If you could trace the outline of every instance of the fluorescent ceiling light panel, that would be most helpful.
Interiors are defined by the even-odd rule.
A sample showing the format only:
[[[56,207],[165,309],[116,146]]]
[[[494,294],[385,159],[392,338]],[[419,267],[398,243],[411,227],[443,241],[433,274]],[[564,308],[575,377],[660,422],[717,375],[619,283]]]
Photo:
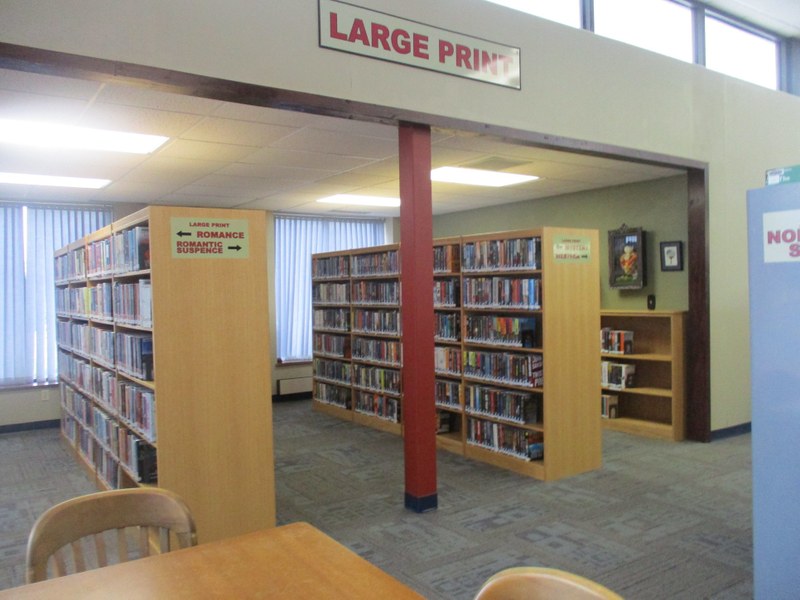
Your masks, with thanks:
[[[468,185],[492,187],[502,187],[532,181],[539,178],[535,176],[525,175],[485,170],[455,167],[441,167],[431,171],[431,181],[463,184]]]
[[[366,206],[389,207],[396,207],[400,206],[400,199],[396,198],[386,197],[368,196],[345,194],[340,194],[322,198],[317,200],[317,202],[324,203],[340,204]]]
[[[27,174],[13,173],[8,173],[0,172],[0,183],[61,187],[100,189],[110,184],[112,180],[104,179],[85,178]]]
[[[143,154],[149,154],[165,143],[170,138],[163,136],[122,132],[40,122],[32,122],[4,119],[0,119],[0,143],[4,143],[48,148],[94,150]]]

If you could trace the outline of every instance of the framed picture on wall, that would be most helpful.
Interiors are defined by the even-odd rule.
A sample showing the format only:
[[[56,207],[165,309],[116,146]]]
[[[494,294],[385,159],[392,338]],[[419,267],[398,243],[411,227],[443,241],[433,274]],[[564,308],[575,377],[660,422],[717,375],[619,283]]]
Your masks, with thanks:
[[[661,271],[683,271],[683,264],[682,241],[669,241],[660,243],[660,255]]]
[[[646,284],[645,231],[640,227],[628,227],[624,223],[620,229],[608,231],[609,273],[609,284],[612,289],[642,289]]]

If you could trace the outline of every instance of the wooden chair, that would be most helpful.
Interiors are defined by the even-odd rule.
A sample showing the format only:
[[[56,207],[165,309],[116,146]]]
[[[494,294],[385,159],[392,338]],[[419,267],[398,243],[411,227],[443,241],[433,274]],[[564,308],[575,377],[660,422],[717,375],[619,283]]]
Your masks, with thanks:
[[[26,560],[26,581],[30,583],[48,579],[48,563],[52,563],[52,576],[56,577],[168,551],[173,547],[173,539],[179,549],[197,544],[195,523],[187,506],[176,494],[160,488],[135,488],[108,491],[81,496],[58,504],[45,511],[36,521],[29,535]]]
[[[535,567],[518,567],[502,570],[491,577],[484,583],[474,600],[622,600],[622,597],[601,585],[583,577],[555,569]]]

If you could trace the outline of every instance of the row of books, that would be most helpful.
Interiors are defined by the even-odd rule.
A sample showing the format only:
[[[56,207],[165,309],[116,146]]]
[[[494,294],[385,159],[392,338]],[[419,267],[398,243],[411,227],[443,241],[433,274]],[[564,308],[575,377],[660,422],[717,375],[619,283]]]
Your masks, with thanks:
[[[528,318],[474,314],[466,314],[466,333],[468,342],[491,344],[497,344],[515,347],[534,348],[536,341],[536,318]]]
[[[373,333],[393,335],[399,335],[401,332],[400,314],[398,310],[386,310],[358,309],[353,311],[353,321],[352,325],[353,331],[367,333]]]
[[[329,308],[325,309],[314,309],[313,314],[313,329],[328,329],[346,332],[350,330],[350,311],[345,308]]]
[[[353,338],[352,357],[356,359],[368,360],[396,365],[402,365],[402,347],[400,342],[396,340],[387,340],[375,338],[368,338],[357,337]]]
[[[600,342],[601,352],[607,353],[624,354],[632,354],[634,351],[633,347],[634,337],[634,332],[629,330],[618,330],[607,327],[600,329]]]
[[[153,343],[151,334],[140,334],[117,332],[115,339],[116,365],[117,369],[131,376],[147,381],[154,381]]]
[[[316,354],[323,354],[343,358],[349,358],[351,355],[351,342],[349,336],[339,335],[327,333],[314,333],[313,338],[313,352]]]
[[[112,286],[111,282],[99,282],[95,285],[65,288],[57,288],[55,294],[55,305],[57,314],[108,322],[147,327],[152,327],[152,291],[150,279],[143,279],[132,283],[115,282]]]
[[[349,303],[349,285],[346,283],[314,283],[312,287],[312,300],[314,304],[345,304]]]
[[[117,415],[127,424],[131,426],[149,442],[157,442],[155,392],[149,389],[127,381],[119,380],[116,385],[115,393],[112,399],[112,405]]]
[[[90,288],[81,285],[80,287],[56,288],[54,297],[56,313],[62,315],[77,316],[87,318],[91,313]]]
[[[87,276],[109,275],[113,272],[112,257],[112,245],[111,238],[107,237],[88,244],[86,257],[87,261]]]
[[[500,453],[526,460],[538,460],[543,458],[543,442],[541,434],[509,425],[473,418],[467,418],[467,443],[479,446]]]
[[[339,256],[335,256],[312,259],[312,278],[326,278],[341,277],[345,278],[349,276],[349,258],[343,255]]]
[[[69,438],[75,443],[78,436],[77,427],[92,433],[92,437],[81,434],[82,439],[80,444],[87,459],[94,464],[102,478],[111,486],[116,486],[118,479],[117,469],[120,463],[124,465],[135,481],[146,483],[156,483],[156,449],[144,440],[136,433],[124,427],[110,414],[81,394],[64,386],[68,391],[62,397],[62,404],[70,418],[62,420],[62,427]]]
[[[434,281],[433,298],[433,303],[435,307],[457,307],[460,301],[459,296],[459,285],[458,281],[450,279],[444,280],[439,279]]]
[[[351,380],[351,363],[338,361],[321,358],[315,358],[313,362],[314,375],[317,377],[349,384]]]
[[[435,372],[439,374],[460,376],[461,372],[462,362],[461,349],[454,347],[444,347],[436,346],[434,349],[434,360]]]
[[[400,269],[399,254],[398,250],[388,250],[388,251],[366,254],[358,254],[352,256],[351,271],[353,277],[362,276],[387,275],[392,275],[399,274]]]
[[[617,418],[619,416],[618,412],[619,408],[619,397],[614,394],[601,394],[601,417],[609,419]]]
[[[355,364],[353,371],[353,385],[372,390],[388,393],[401,394],[402,381],[401,372],[398,370],[375,366]]]
[[[462,268],[463,272],[478,271],[532,269],[539,269],[540,238],[521,238],[517,239],[485,240],[463,244]]]
[[[539,396],[529,393],[523,393],[475,385],[466,385],[464,399],[466,411],[471,414],[499,418],[516,422],[521,424],[537,422],[542,414],[541,400]]]
[[[63,254],[55,257],[54,266],[54,279],[56,283],[65,282],[83,279],[86,277],[86,246],[82,246]]]
[[[522,355],[510,353],[466,350],[463,353],[463,372],[465,376],[481,379],[492,382],[527,387],[543,387],[543,365],[542,356],[537,354],[526,354]]]
[[[400,414],[400,403],[398,399],[378,394],[361,391],[356,392],[355,407],[355,411],[360,413],[365,414],[396,423],[399,422]]]
[[[635,387],[635,380],[636,364],[615,363],[610,361],[601,361],[601,382],[603,387],[611,389],[623,389]]]
[[[398,305],[400,302],[400,283],[396,280],[387,281],[373,280],[361,281],[352,283],[352,300],[353,304],[377,304]]]
[[[460,313],[446,312],[434,312],[435,339],[446,341],[451,341],[455,342],[459,341],[461,336],[460,325]]]
[[[113,313],[115,322],[147,328],[152,327],[152,287],[150,279],[141,279],[132,283],[115,282],[113,290]]]
[[[150,269],[149,227],[145,226],[137,226],[114,234],[112,238],[113,244],[113,273],[120,273],[141,271]]]
[[[117,377],[115,372],[66,355],[63,361],[70,373],[71,385],[61,385],[61,404],[70,405],[75,394],[84,395],[100,405],[103,410],[113,415],[146,440],[152,442],[156,442],[155,399],[155,393],[151,390]],[[59,368],[63,358],[59,357]]]
[[[460,249],[458,245],[449,244],[441,246],[434,246],[433,251],[433,267],[434,273],[458,273],[460,270]]]
[[[315,381],[313,395],[314,400],[349,410],[351,407],[351,389],[348,387],[344,387],[323,382]]]
[[[436,379],[434,385],[434,396],[436,405],[454,408],[460,408],[460,393],[461,383],[446,380]]]
[[[539,309],[541,305],[540,293],[541,289],[541,280],[537,278],[497,277],[471,277],[463,279],[463,295],[465,307]]]

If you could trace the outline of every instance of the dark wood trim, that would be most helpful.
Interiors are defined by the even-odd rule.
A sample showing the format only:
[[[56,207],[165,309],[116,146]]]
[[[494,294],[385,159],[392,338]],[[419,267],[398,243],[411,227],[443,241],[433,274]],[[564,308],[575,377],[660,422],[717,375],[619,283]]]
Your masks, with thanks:
[[[158,68],[21,46],[0,42],[0,68],[145,87],[156,90],[265,107],[303,112],[363,121],[378,122],[397,126],[402,123],[415,123],[494,136],[514,143],[662,166],[687,169],[689,182],[688,235],[689,305],[687,336],[687,434],[690,440],[710,441],[710,348],[707,228],[708,220],[707,165],[699,161],[627,148],[469,121],[300,92],[232,81]]]
[[[710,415],[710,318],[708,244],[707,234],[708,224],[708,216],[707,169],[688,169],[688,246],[687,259],[689,279],[689,309],[687,317],[686,338],[686,351],[687,377],[686,386],[687,412],[686,416],[687,438],[694,441],[709,442],[711,438]]]

